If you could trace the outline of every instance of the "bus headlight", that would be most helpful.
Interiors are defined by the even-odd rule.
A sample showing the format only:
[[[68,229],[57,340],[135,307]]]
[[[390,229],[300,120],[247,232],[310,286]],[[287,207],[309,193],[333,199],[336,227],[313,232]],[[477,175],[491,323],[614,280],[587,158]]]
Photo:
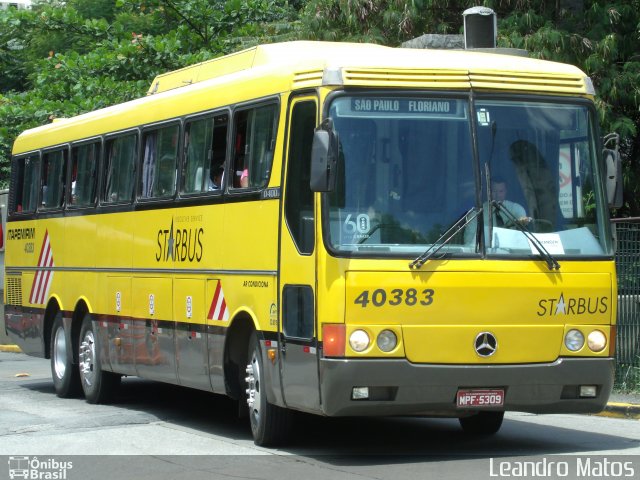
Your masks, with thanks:
[[[370,339],[368,334],[362,330],[354,330],[351,334],[349,338],[349,343],[352,349],[357,352],[362,352],[367,349],[370,343]]]
[[[606,337],[602,332],[598,330],[594,330],[588,335],[587,340],[588,345],[590,350],[594,352],[600,352],[607,346],[607,341]]]
[[[393,350],[397,345],[397,338],[394,332],[390,330],[384,330],[379,333],[377,340],[377,344],[380,349],[384,352],[389,352]]]
[[[567,332],[564,342],[566,347],[571,351],[575,352],[580,350],[584,345],[584,336],[579,330],[573,329]]]

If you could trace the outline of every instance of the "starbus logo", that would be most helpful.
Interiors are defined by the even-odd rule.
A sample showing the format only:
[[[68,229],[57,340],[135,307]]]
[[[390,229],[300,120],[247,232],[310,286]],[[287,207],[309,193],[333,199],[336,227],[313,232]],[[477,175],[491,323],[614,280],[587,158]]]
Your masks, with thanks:
[[[55,459],[49,458],[42,460],[37,457],[19,456],[10,456],[8,461],[9,473],[9,477],[11,480],[19,478],[34,480],[66,480],[68,471],[74,467],[72,461],[59,461]]]
[[[603,314],[607,312],[609,301],[608,297],[569,297],[565,298],[562,292],[558,298],[539,299],[538,306],[537,315],[541,317],[544,316],[569,315],[577,315],[594,314],[598,313]]]
[[[172,218],[170,228],[159,229],[157,235],[157,248],[155,257],[157,262],[200,262],[203,255],[203,247],[202,238],[205,230],[201,227],[195,228],[174,228],[174,219]]]

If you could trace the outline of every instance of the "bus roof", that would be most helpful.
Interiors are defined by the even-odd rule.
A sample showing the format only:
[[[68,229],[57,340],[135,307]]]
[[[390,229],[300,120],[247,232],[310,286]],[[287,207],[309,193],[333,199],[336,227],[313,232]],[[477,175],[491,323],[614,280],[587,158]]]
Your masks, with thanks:
[[[17,154],[93,136],[122,130],[280,93],[294,89],[334,86],[398,87],[427,89],[504,91],[588,96],[594,93],[590,80],[580,69],[570,65],[522,57],[471,51],[406,49],[370,44],[294,41],[259,46],[158,76],[153,81],[146,97],[91,112],[26,131],[16,139],[12,153]]]

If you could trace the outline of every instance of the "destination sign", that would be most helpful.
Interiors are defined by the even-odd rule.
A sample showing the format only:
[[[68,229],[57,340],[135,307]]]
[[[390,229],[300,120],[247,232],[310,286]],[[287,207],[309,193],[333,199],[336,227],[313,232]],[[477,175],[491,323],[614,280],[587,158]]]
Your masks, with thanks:
[[[455,100],[437,99],[407,99],[372,97],[353,97],[351,100],[351,108],[352,112],[419,114],[426,114],[449,115],[454,116],[459,114],[459,102]]]

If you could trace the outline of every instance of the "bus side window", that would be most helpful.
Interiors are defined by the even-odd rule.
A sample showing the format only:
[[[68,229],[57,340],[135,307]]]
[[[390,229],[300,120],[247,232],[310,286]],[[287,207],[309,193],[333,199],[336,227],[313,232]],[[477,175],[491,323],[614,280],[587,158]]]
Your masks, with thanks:
[[[137,134],[130,134],[123,136],[111,139],[107,142],[106,153],[106,176],[105,187],[103,200],[107,203],[122,202],[131,202],[132,198],[134,182],[135,166],[137,155]]]
[[[206,170],[207,160],[210,154],[211,139],[213,131],[213,118],[206,118],[188,122],[185,126],[184,139],[184,170],[182,181],[181,193],[190,194],[206,191],[206,184],[204,181],[208,173]]]
[[[184,138],[184,154],[185,162],[181,193],[200,193],[222,189],[220,182],[216,183],[215,174],[224,165],[226,154],[228,117],[226,113],[210,118],[195,120],[186,124]]]
[[[305,254],[312,253],[314,248],[314,207],[313,202],[314,196],[310,187],[311,150],[316,122],[316,103],[311,101],[306,101],[294,105],[290,124],[289,147],[286,178],[285,215],[289,229],[299,251]]]
[[[42,182],[41,186],[42,192],[41,202],[44,209],[52,209],[61,207],[64,199],[64,191],[66,172],[67,149],[58,151],[50,152],[43,155],[42,177]]]
[[[140,198],[166,198],[171,197],[175,194],[179,129],[179,124],[166,127],[146,132],[143,138],[144,151],[142,162],[140,193]]]
[[[209,174],[206,181],[209,185],[209,189],[222,189],[224,180],[224,170],[227,148],[227,136],[229,119],[226,113],[215,117],[214,121],[213,142],[211,149],[211,157],[209,167]],[[222,169],[222,176],[219,175]]]
[[[315,319],[314,310],[314,295],[311,287],[304,285],[286,285],[283,289],[283,331],[287,337],[302,338],[311,339],[314,334],[314,323]]]
[[[233,188],[262,188],[266,186],[269,179],[275,144],[277,125],[277,105],[268,105],[241,111],[236,113],[234,121],[235,143],[233,161]]]
[[[14,159],[13,168],[13,181],[15,186],[15,192],[11,204],[12,213],[31,213],[35,211],[37,204],[40,167],[40,160],[38,155],[32,155],[24,158]]]
[[[73,147],[71,155],[71,186],[70,205],[80,207],[94,205],[96,197],[96,187],[98,160],[100,148],[100,142],[92,143]]]

